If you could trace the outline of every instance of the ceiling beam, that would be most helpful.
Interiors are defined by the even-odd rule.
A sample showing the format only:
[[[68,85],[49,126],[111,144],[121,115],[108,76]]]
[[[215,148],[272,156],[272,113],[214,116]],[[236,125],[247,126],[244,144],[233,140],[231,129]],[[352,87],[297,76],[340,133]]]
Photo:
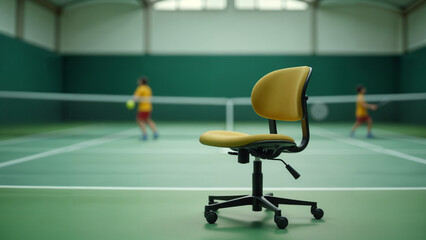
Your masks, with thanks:
[[[398,5],[390,3],[384,3],[383,1],[377,0],[355,0],[343,2],[338,0],[322,0],[321,2],[320,0],[320,5],[324,6],[327,5],[339,5],[343,6],[354,5],[360,4],[358,5],[365,5],[378,7],[389,10],[395,12],[402,15],[403,11],[402,10]]]
[[[142,2],[142,0],[126,0],[128,1],[120,0],[88,0],[84,1],[71,1],[60,6],[64,9],[78,7],[86,5],[94,4],[111,3],[134,4],[141,4]]]
[[[158,2],[164,1],[166,0],[153,0],[149,1],[151,6],[152,5],[153,5]]]
[[[19,39],[23,39],[24,23],[24,4],[25,4],[24,0],[17,0],[16,3],[16,22],[15,27],[16,27],[15,31],[16,33],[16,37]]]
[[[146,7],[150,6],[149,5],[149,1],[147,0],[139,0],[139,1],[141,5],[141,6]]]
[[[59,7],[50,2],[46,0],[30,0],[50,10],[55,13],[58,11]]]
[[[400,11],[398,12],[402,12],[403,7],[400,7],[399,5],[392,2],[387,2],[385,3],[381,0],[369,0],[371,1],[367,1],[373,3],[373,5],[382,6],[386,6],[387,4],[390,8]]]
[[[404,10],[404,14],[408,14],[416,9],[420,7],[425,3],[426,3],[426,0],[420,0],[413,2],[411,5],[407,6]]]
[[[163,0],[139,0],[140,4],[145,7],[147,6],[151,6],[158,2],[165,1]]]

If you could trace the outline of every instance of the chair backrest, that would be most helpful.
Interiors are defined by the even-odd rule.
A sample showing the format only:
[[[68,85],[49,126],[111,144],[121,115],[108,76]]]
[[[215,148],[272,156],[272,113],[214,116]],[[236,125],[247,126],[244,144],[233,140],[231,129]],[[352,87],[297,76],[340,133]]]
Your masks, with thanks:
[[[304,118],[305,111],[304,96],[306,88],[312,69],[309,67],[303,66],[305,67],[298,67],[282,69],[274,71],[264,76],[257,82],[252,91],[251,98],[252,105],[256,113],[261,116],[272,120],[293,121],[298,121]]]

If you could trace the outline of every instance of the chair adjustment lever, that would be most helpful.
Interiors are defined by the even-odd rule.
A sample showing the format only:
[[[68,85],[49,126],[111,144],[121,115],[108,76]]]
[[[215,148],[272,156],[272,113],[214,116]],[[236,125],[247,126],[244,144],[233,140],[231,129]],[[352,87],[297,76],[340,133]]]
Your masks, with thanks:
[[[266,159],[269,160],[273,160],[280,161],[284,164],[286,168],[292,176],[296,179],[298,179],[300,176],[300,174],[292,167],[288,164],[286,163],[281,159],[273,158],[275,159]]]
[[[231,155],[238,155],[238,152],[229,151],[228,154]]]

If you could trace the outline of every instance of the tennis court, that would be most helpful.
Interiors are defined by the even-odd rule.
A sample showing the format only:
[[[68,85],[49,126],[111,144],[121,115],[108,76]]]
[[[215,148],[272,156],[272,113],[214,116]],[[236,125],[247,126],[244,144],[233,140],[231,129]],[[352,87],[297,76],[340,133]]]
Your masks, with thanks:
[[[290,223],[286,230],[275,229],[272,212],[252,212],[247,208],[240,208],[220,210],[217,224],[209,225],[202,216],[208,195],[222,193],[250,193],[251,164],[242,165],[237,163],[235,156],[228,155],[223,149],[203,146],[198,141],[199,134],[210,129],[224,129],[224,123],[158,123],[163,133],[159,140],[140,141],[138,129],[131,123],[79,123],[21,126],[2,128],[0,175],[2,240],[22,238],[43,239],[56,236],[66,239],[84,238],[89,239],[144,239],[148,238],[163,239],[177,238],[194,239],[233,239],[237,238],[258,239],[281,239],[285,237],[328,239],[358,239],[362,238],[377,239],[421,239],[426,236],[425,223],[426,178],[426,168],[425,129],[416,127],[417,136],[410,134],[413,130],[412,126],[385,124],[376,126],[377,138],[365,140],[363,136],[348,138],[349,124],[314,124],[311,128],[311,144],[307,150],[299,154],[287,154],[285,159],[301,173],[302,177],[298,180],[293,180],[280,163],[267,161],[264,165],[264,188],[278,196],[316,200],[325,212],[323,220],[314,220],[306,207],[282,206],[283,212],[289,219]],[[267,130],[264,123],[236,123],[236,130],[253,134]],[[299,129],[295,125],[283,126],[289,134],[297,135]]]
[[[76,239],[87,240],[223,240],[323,239],[328,240],[426,240],[426,27],[426,0],[0,0],[0,240]]]

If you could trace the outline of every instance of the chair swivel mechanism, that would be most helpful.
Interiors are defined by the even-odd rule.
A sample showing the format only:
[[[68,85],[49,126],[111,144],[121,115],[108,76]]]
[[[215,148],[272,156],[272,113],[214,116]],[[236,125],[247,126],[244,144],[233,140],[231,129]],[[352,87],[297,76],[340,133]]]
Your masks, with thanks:
[[[263,194],[262,160],[279,160],[283,162],[290,173],[296,179],[300,176],[298,172],[282,160],[276,158],[282,153],[294,153],[303,151],[309,143],[309,127],[307,111],[307,103],[306,89],[313,69],[309,67],[295,67],[274,71],[264,76],[257,82],[252,91],[251,100],[253,108],[258,115],[267,119],[269,123],[269,134],[250,135],[232,131],[210,131],[203,133],[200,137],[200,142],[205,145],[230,148],[232,151],[228,154],[238,155],[238,162],[242,164],[249,163],[250,155],[254,156],[252,180],[252,193],[248,195],[220,196],[209,196],[209,201],[205,208],[204,215],[208,223],[214,224],[218,217],[216,213],[218,209],[248,205],[252,205],[252,211],[260,211],[264,208],[275,212],[274,220],[278,228],[285,229],[288,225],[288,219],[282,215],[278,205],[300,205],[311,206],[311,213],[315,219],[321,219],[324,213],[315,202],[296,200],[276,197],[271,193]],[[276,120],[285,121],[300,121],[303,136],[300,145],[296,144],[293,138],[277,133]]]

